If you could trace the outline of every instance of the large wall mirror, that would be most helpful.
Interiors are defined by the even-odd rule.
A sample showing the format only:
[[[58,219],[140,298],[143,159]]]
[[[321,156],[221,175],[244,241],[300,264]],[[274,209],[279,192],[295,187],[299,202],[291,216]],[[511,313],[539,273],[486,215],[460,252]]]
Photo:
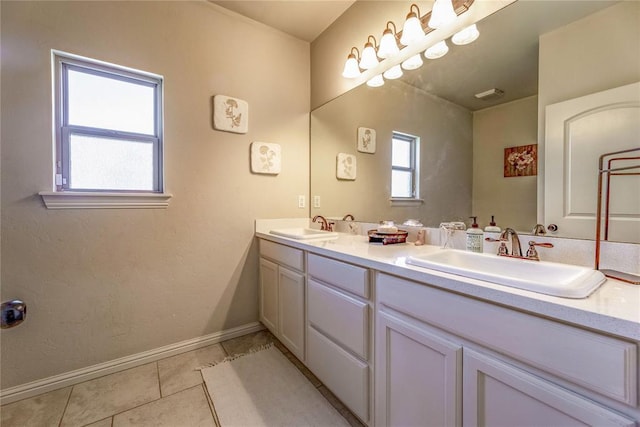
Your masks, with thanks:
[[[393,220],[399,223],[416,218],[426,226],[436,226],[443,221],[460,220],[469,223],[468,216],[477,215],[481,226],[487,225],[493,215],[501,226],[529,232],[537,222],[544,222],[544,175],[545,111],[547,106],[640,81],[640,3],[633,1],[535,1],[519,0],[477,23],[481,38],[467,46],[450,45],[449,54],[437,60],[427,60],[419,70],[405,71],[403,78],[386,81],[384,86],[376,88],[360,85],[311,112],[311,214],[338,218],[350,213],[361,221]],[[398,200],[391,198],[391,140],[394,131],[419,138],[418,200]],[[540,150],[536,175],[505,177],[505,148],[533,146]],[[358,150],[358,128],[375,130],[375,149]],[[338,153],[351,155],[353,176],[338,178]],[[631,144],[640,145],[640,107],[627,114],[635,124],[626,134],[638,133],[638,140]],[[640,176],[619,182],[632,197],[640,184]],[[557,235],[593,239],[595,230],[580,234],[562,226]],[[624,206],[626,217],[638,219],[640,199]],[[480,100],[473,95],[496,88],[504,92],[502,96]],[[619,232],[615,240],[638,240]],[[595,200],[596,187],[582,191]],[[593,174],[597,177],[597,164],[593,164]]]

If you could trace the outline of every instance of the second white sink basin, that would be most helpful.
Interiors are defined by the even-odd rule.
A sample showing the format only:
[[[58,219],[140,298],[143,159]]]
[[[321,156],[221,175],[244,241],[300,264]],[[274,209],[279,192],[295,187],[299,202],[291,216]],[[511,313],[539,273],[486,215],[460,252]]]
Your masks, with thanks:
[[[320,230],[316,229],[306,228],[288,228],[286,229],[278,229],[270,230],[270,233],[276,235],[280,236],[299,240],[318,239],[332,239],[338,237],[338,233],[334,232]]]
[[[550,295],[568,298],[586,298],[602,284],[606,281],[606,277],[599,271],[584,267],[543,261],[534,261],[510,258],[487,254],[483,254],[454,250],[443,250],[438,252],[417,256],[411,256],[405,261],[409,264],[480,280]]]

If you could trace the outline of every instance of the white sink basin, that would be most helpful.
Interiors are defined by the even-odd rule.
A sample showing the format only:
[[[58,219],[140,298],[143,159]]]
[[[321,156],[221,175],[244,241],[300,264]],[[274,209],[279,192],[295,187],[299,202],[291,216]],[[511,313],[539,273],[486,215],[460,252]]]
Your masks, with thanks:
[[[606,281],[606,277],[599,271],[584,267],[541,261],[534,261],[510,258],[487,254],[483,254],[454,250],[444,250],[437,252],[420,256],[411,256],[405,261],[409,264],[480,280],[550,295],[568,298],[586,298],[602,284]]]
[[[334,232],[318,230],[319,229],[303,228],[288,228],[286,229],[278,229],[270,230],[270,233],[276,235],[289,238],[301,240],[318,239],[332,239],[338,237],[338,233]]]

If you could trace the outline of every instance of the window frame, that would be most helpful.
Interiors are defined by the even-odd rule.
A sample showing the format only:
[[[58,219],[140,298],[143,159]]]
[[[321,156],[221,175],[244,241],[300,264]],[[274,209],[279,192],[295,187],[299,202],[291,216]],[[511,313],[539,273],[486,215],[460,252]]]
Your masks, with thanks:
[[[132,193],[136,194],[155,193],[160,194],[164,192],[163,125],[163,80],[161,76],[104,62],[57,51],[52,51],[54,82],[54,124],[55,130],[54,187],[56,192],[101,193]],[[69,118],[68,75],[69,71],[78,71],[93,75],[154,88],[154,134],[145,134],[95,127],[69,125]],[[71,188],[70,171],[70,139],[72,135],[91,136],[126,141],[145,142],[153,144],[153,185],[151,190]]]
[[[396,131],[392,131],[391,156],[391,172],[390,180],[391,184],[390,191],[391,195],[389,199],[393,202],[423,202],[420,198],[419,183],[420,137]],[[411,183],[412,193],[410,197],[395,196],[392,194],[393,188],[393,171],[411,172]],[[410,143],[410,166],[408,167],[398,166],[393,164],[393,157],[394,141],[397,140],[405,141]]]

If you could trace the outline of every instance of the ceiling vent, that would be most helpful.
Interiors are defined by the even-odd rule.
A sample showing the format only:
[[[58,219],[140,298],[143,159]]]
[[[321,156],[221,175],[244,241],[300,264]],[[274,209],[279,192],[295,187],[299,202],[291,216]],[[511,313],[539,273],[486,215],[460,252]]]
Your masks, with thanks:
[[[484,101],[488,101],[500,98],[504,95],[504,91],[500,89],[496,88],[493,88],[488,90],[474,95],[477,98]]]

